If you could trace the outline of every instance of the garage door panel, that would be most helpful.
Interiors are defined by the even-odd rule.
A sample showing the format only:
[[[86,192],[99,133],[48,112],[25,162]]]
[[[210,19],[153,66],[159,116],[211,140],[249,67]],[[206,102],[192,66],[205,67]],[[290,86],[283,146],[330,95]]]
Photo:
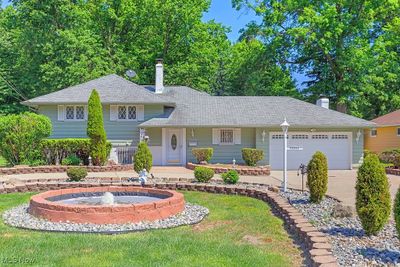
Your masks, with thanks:
[[[351,134],[347,133],[305,133],[302,132],[298,133],[289,133],[288,147],[295,146],[303,148],[303,150],[288,151],[288,170],[296,170],[302,163],[307,165],[313,154],[317,151],[321,151],[327,156],[329,169],[349,169],[351,166]],[[283,170],[283,138],[277,134],[271,133],[270,138],[270,165],[273,170]]]

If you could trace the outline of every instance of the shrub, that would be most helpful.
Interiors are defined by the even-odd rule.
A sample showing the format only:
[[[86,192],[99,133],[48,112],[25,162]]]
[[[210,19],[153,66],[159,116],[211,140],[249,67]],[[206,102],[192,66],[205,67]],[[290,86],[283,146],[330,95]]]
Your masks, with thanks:
[[[35,161],[41,159],[40,143],[41,139],[48,137],[51,134],[52,128],[51,122],[49,118],[45,116],[27,112],[16,115],[9,115],[0,117],[0,153],[10,164],[15,165],[23,163],[30,163]]]
[[[327,191],[328,177],[328,169],[327,160],[325,156],[321,151],[317,151],[312,158],[308,164],[307,169],[307,185],[310,191],[310,202],[317,203],[321,202]]]
[[[264,151],[259,149],[247,148],[243,148],[242,151],[242,157],[245,162],[248,166],[256,166],[257,162],[258,162],[264,159]]]
[[[239,175],[237,171],[233,170],[229,170],[229,171],[222,174],[221,176],[224,182],[224,183],[229,184],[235,184],[237,183],[239,179]]]
[[[75,155],[86,165],[88,164],[88,159],[90,152],[90,139],[86,138],[67,138],[65,139],[46,139],[42,140],[40,145],[43,156],[49,165],[62,163],[62,162],[67,156],[72,154]],[[108,142],[106,147],[107,151],[107,155],[109,155],[112,146],[110,142]]]
[[[71,179],[69,180],[76,181],[80,181],[86,177],[87,176],[87,172],[86,168],[82,167],[72,167],[74,168],[69,168],[67,171],[67,176]]]
[[[382,163],[391,164],[395,167],[399,168],[400,166],[400,149],[392,149],[384,151],[379,155],[379,158]]]
[[[36,160],[29,162],[29,166],[32,167],[34,167],[46,165],[46,163],[43,159],[39,159],[37,160]]]
[[[207,182],[211,179],[213,178],[214,174],[214,170],[211,169],[206,167],[201,166],[197,166],[194,171],[194,175],[197,181],[202,182]]]
[[[371,154],[366,157],[363,163],[360,167],[357,174],[356,191],[356,209],[362,225],[367,235],[375,234],[380,231],[388,220],[390,215],[390,205],[391,203],[388,180],[383,166],[380,162],[378,156]]]
[[[102,165],[106,162],[108,154],[107,153],[107,146],[106,133],[104,128],[103,113],[100,97],[97,91],[93,90],[90,96],[88,103],[88,113],[87,134],[91,141],[90,148],[90,155],[92,158],[93,164],[98,166]]]
[[[152,167],[153,159],[151,152],[146,142],[143,141],[139,143],[138,148],[134,156],[134,170],[138,173],[144,169],[145,169],[149,172],[150,171]]]
[[[193,148],[192,150],[192,154],[193,154],[197,161],[197,163],[199,163],[204,162],[202,161],[209,162],[210,161],[213,155],[213,148]]]
[[[68,156],[62,160],[62,165],[75,165],[75,166],[80,164],[81,162],[80,158],[73,154],[72,154]]]
[[[400,186],[397,192],[394,203],[394,217],[396,225],[396,229],[398,234],[399,239],[400,237]]]

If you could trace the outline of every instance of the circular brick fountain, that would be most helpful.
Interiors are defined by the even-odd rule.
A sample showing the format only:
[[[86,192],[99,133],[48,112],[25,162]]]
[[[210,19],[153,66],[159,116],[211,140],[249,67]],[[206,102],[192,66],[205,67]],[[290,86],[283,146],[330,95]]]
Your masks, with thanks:
[[[109,187],[75,188],[48,191],[31,197],[29,208],[29,213],[33,216],[55,222],[91,223],[94,224],[118,224],[135,223],[143,221],[153,221],[167,218],[181,212],[185,209],[185,203],[183,195],[175,191],[156,189],[137,187],[114,187]],[[103,204],[99,201],[106,192],[111,192],[115,198],[116,202],[112,205],[108,204]]]

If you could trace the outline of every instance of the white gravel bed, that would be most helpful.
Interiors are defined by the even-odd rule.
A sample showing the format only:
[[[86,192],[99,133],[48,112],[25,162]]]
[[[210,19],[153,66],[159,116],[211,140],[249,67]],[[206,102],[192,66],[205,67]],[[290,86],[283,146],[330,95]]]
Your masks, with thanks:
[[[281,195],[287,198],[291,204],[301,212],[307,219],[330,239],[332,246],[332,251],[341,266],[400,266],[400,244],[393,220],[391,219],[381,232],[376,236],[370,236],[365,235],[358,218],[332,218],[331,213],[333,208],[338,202],[331,198],[327,197],[319,204],[313,204],[309,202],[309,192],[304,193],[293,191],[294,192],[281,193]]]
[[[3,218],[5,223],[11,226],[19,228],[44,231],[57,232],[68,232],[91,233],[95,233],[114,234],[155,229],[163,229],[176,227],[184,225],[192,225],[200,222],[209,214],[209,210],[207,208],[197,205],[186,203],[184,211],[178,214],[165,219],[149,222],[130,223],[128,224],[104,224],[100,225],[87,223],[88,224],[83,224],[64,222],[52,222],[42,219],[36,218],[27,212],[28,204],[24,204],[3,212]]]

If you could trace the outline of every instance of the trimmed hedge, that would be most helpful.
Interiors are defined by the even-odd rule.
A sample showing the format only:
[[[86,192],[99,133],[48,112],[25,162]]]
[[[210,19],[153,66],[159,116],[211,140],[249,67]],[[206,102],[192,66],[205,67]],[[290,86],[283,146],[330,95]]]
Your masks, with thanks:
[[[370,154],[365,158],[363,163],[358,170],[356,188],[356,209],[362,225],[367,235],[373,235],[378,233],[384,226],[388,220],[390,215],[391,197],[390,199],[389,183],[383,165],[381,164],[377,155]]]
[[[233,170],[229,170],[228,172],[221,174],[222,180],[223,178],[224,183],[229,184],[236,184],[239,180],[239,175],[237,171]]]
[[[67,157],[70,155],[75,155],[82,160],[85,165],[88,165],[88,158],[90,154],[90,148],[91,144],[90,139],[86,138],[68,138],[64,139],[45,139],[41,141],[40,146],[42,151],[43,157],[48,165],[59,164]],[[112,146],[111,142],[107,142],[106,147],[108,156],[111,150]]]
[[[69,180],[76,181],[80,181],[86,177],[88,173],[87,172],[86,168],[82,167],[74,167],[67,170],[67,176],[71,179]]]
[[[62,160],[62,165],[75,166],[80,165],[81,161],[80,158],[75,155],[72,154],[72,155],[67,156],[66,158]]]
[[[199,163],[206,161],[204,162],[209,162],[211,159],[213,155],[213,148],[193,148],[192,151],[193,156],[196,158],[198,164]]]
[[[307,185],[310,191],[310,201],[314,203],[318,203],[322,201],[327,191],[328,177],[328,168],[327,159],[325,155],[321,152],[317,151],[312,158],[308,164],[307,169]]]
[[[199,182],[207,182],[214,177],[214,170],[211,169],[206,167],[201,166],[194,168],[194,173],[195,179]]]
[[[257,162],[258,162],[264,159],[264,151],[259,149],[247,148],[243,148],[242,151],[242,157],[246,164],[246,165],[251,166],[256,166]]]
[[[380,161],[387,164],[392,164],[394,167],[399,168],[400,168],[400,149],[392,149],[384,151],[379,155],[379,157]]]
[[[394,203],[394,210],[393,208],[394,213],[394,217],[396,225],[396,229],[398,234],[399,239],[400,237],[400,186],[397,192]]]
[[[134,170],[138,173],[145,169],[146,169],[149,173],[152,167],[153,159],[152,154],[146,142],[143,141],[139,143],[138,148],[134,156]]]
[[[107,151],[107,139],[105,129],[104,130],[103,112],[99,94],[96,90],[92,90],[92,92],[88,101],[88,114],[87,131],[87,135],[90,139],[91,143],[90,148],[90,156],[92,157],[92,161],[94,165],[100,166],[104,165],[106,161],[108,156]]]

